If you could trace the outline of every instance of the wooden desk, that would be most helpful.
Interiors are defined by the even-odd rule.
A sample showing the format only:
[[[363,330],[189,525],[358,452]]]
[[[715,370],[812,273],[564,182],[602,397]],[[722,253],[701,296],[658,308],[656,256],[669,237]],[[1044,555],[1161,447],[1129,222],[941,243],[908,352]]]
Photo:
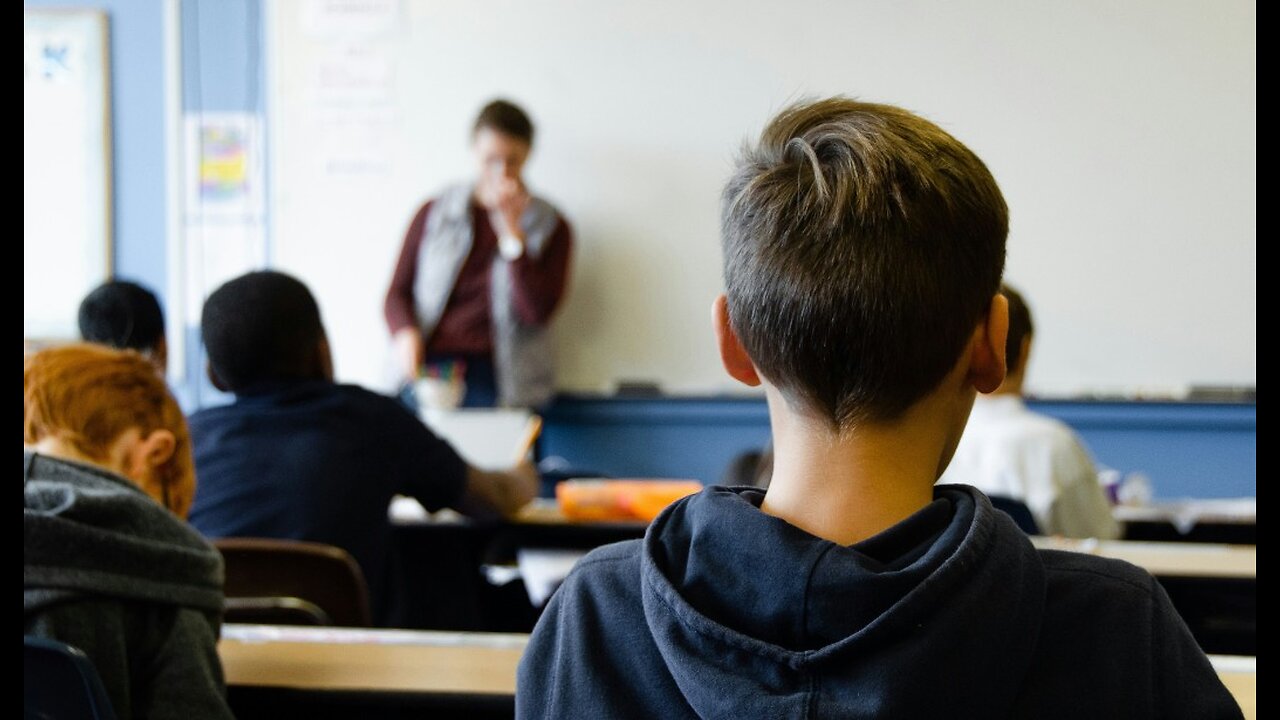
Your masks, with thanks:
[[[591,529],[606,528],[618,528],[642,535],[647,523],[637,520],[597,521],[576,521],[566,517],[555,499],[549,498],[535,498],[517,513],[515,517],[503,524],[518,526],[568,526]],[[451,510],[443,510],[434,514],[428,514],[417,501],[406,497],[397,497],[389,508],[389,519],[394,525],[445,524],[470,523],[475,522]]]
[[[243,625],[226,624],[219,649],[228,685],[277,687],[302,689],[514,696],[516,668],[528,640],[527,634],[471,633]]]
[[[278,720],[283,717],[335,718],[358,717],[429,717],[439,720],[509,720],[513,715],[517,664],[527,642],[527,635],[226,625],[218,648],[227,680],[229,705],[240,720]]]
[[[1140,566],[1159,577],[1256,578],[1256,546],[1216,544],[1080,540],[1033,536],[1032,541],[1037,548],[1065,550],[1121,559]],[[514,520],[504,524],[506,530],[517,537],[509,538],[513,543],[528,546],[536,545],[540,539],[553,547],[574,547],[589,549],[608,542],[643,536],[647,524],[638,521],[588,522],[573,521],[565,517],[554,500],[537,499],[524,508]],[[393,514],[393,522],[399,525],[432,524],[438,520]]]
[[[460,633],[232,625],[224,626],[219,651],[229,687],[278,688],[326,695],[345,690],[389,697],[392,708],[396,701],[424,695],[474,695],[507,699],[514,698],[517,664],[529,638],[524,634]],[[1209,656],[1217,672],[1248,718],[1256,718],[1256,657]]]
[[[1200,542],[1256,545],[1256,498],[1242,498],[1231,500],[1189,500],[1158,502],[1148,506],[1117,506],[1113,511],[1114,517],[1124,525],[1124,539],[1137,541]]]
[[[586,551],[607,543],[642,537],[647,526],[639,522],[590,523],[565,520],[553,501],[543,500],[531,505],[515,521],[481,523],[435,518],[393,518],[393,535],[405,572],[411,616],[402,622],[412,627],[519,632],[531,631],[539,611],[530,604],[520,583],[498,587],[488,584],[478,569],[485,565],[515,565],[519,548],[539,548]],[[1256,547],[1212,544],[1071,540],[1033,537],[1036,547],[1082,552],[1130,561],[1156,575],[1203,648],[1212,652],[1256,655]]]
[[[1241,707],[1245,720],[1253,720],[1257,717],[1256,712],[1256,657],[1211,655],[1210,659],[1221,680]]]
[[[1240,499],[1214,499],[1156,502],[1150,505],[1138,506],[1116,506],[1113,510],[1114,517],[1121,522],[1150,521],[1162,521],[1185,526],[1190,526],[1200,523],[1233,524],[1256,524],[1256,498],[1242,498]]]
[[[398,498],[391,507],[389,516],[399,535],[429,535],[469,533],[485,537],[486,543],[486,562],[493,563],[513,562],[515,550],[522,547],[538,547],[589,550],[610,543],[643,537],[648,523],[632,520],[604,521],[577,521],[566,518],[554,499],[537,498],[520,511],[514,519],[495,521],[472,521],[447,509],[429,516],[414,499]]]
[[[1072,551],[1124,560],[1144,568],[1157,577],[1189,577],[1256,580],[1256,546],[1179,543],[1079,540],[1059,538],[1033,537],[1032,542],[1037,548]]]

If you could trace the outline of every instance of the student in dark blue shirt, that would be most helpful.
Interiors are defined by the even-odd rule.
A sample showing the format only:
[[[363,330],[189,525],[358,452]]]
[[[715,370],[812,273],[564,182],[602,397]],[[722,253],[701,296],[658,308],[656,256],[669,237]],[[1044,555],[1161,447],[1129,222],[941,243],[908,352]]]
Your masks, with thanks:
[[[212,382],[237,396],[232,404],[199,411],[190,418],[199,488],[190,517],[192,524],[208,537],[252,536],[306,540],[337,545],[354,555],[370,586],[376,623],[395,622],[398,583],[390,566],[390,527],[387,516],[389,502],[396,493],[415,497],[430,511],[451,507],[480,512],[513,513],[535,495],[538,481],[531,464],[505,472],[487,472],[468,466],[455,451],[394,400],[356,386],[335,384],[328,344],[315,300],[302,282],[278,272],[254,272],[227,282],[210,296],[203,309],[202,328]]]
[[[722,223],[726,293],[714,301],[715,330],[724,367],[735,380],[765,389],[773,430],[774,465],[769,489],[712,487],[672,505],[649,526],[645,539],[604,547],[583,558],[554,596],[532,635],[517,676],[517,718],[1068,718],[1240,717],[1240,711],[1152,576],[1127,563],[1073,553],[1040,551],[974,487],[934,485],[957,447],[976,393],[995,390],[1004,378],[1008,308],[999,292],[1008,226],[1007,208],[992,175],[974,154],[938,126],[897,108],[837,98],[790,107],[773,120],[738,162],[723,194]]]

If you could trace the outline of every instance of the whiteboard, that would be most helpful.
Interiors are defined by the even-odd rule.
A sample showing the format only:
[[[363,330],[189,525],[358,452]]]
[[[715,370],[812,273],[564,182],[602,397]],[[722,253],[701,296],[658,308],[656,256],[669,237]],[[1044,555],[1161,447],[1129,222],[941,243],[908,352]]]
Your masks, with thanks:
[[[476,109],[496,95],[527,105],[539,129],[529,183],[564,210],[577,233],[570,294],[555,324],[561,387],[572,390],[608,390],[619,379],[653,379],[674,393],[718,391],[733,387],[718,364],[710,327],[710,302],[721,289],[717,199],[735,150],[781,107],[799,97],[840,93],[899,104],[935,120],[985,158],[1005,193],[1013,214],[1007,273],[1032,302],[1039,330],[1028,383],[1042,393],[1173,391],[1192,383],[1256,383],[1256,15],[1252,0],[1133,0],[1128,2],[800,0],[652,0],[643,3],[489,0],[295,0],[271,4],[272,238],[275,264],[302,277],[318,294],[342,378],[372,384],[382,375],[386,335],[380,307],[406,224],[419,203],[444,184],[469,175],[468,130]]]
[[[111,225],[109,79],[106,14],[98,11],[24,11],[24,339],[78,338],[77,309],[83,296],[111,274]]]

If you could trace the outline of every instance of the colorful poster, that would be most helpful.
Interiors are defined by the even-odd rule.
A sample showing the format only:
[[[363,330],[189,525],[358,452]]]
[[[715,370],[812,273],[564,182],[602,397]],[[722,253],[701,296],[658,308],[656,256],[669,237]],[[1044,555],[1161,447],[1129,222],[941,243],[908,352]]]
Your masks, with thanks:
[[[264,208],[262,166],[259,119],[251,113],[197,113],[186,117],[187,199],[186,211],[189,223],[192,219],[215,220],[260,221]]]

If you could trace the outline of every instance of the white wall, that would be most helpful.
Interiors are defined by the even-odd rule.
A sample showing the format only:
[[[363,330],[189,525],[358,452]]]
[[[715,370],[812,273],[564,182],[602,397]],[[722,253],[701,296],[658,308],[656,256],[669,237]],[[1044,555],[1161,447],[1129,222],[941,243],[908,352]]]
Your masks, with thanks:
[[[560,205],[574,224],[577,243],[570,297],[557,322],[562,387],[600,390],[620,378],[655,378],[672,390],[726,389],[711,343],[708,306],[720,287],[716,202],[734,150],[778,108],[802,96],[841,93],[903,105],[937,121],[987,160],[1013,211],[1007,275],[1030,296],[1040,329],[1031,383],[1042,392],[1168,388],[1193,383],[1256,383],[1256,16],[1251,0],[1131,0],[1125,3],[976,0],[961,2],[656,0],[640,3],[502,0],[346,3],[357,16],[336,21],[316,10],[344,2],[278,2],[271,21],[274,246],[277,265],[302,276],[320,296],[342,378],[373,384],[380,376],[386,343],[380,304],[408,218],[422,198],[471,170],[467,144],[471,116],[486,99],[503,94],[528,106],[539,128],[530,184]],[[390,8],[392,22],[378,18],[378,7]]]

